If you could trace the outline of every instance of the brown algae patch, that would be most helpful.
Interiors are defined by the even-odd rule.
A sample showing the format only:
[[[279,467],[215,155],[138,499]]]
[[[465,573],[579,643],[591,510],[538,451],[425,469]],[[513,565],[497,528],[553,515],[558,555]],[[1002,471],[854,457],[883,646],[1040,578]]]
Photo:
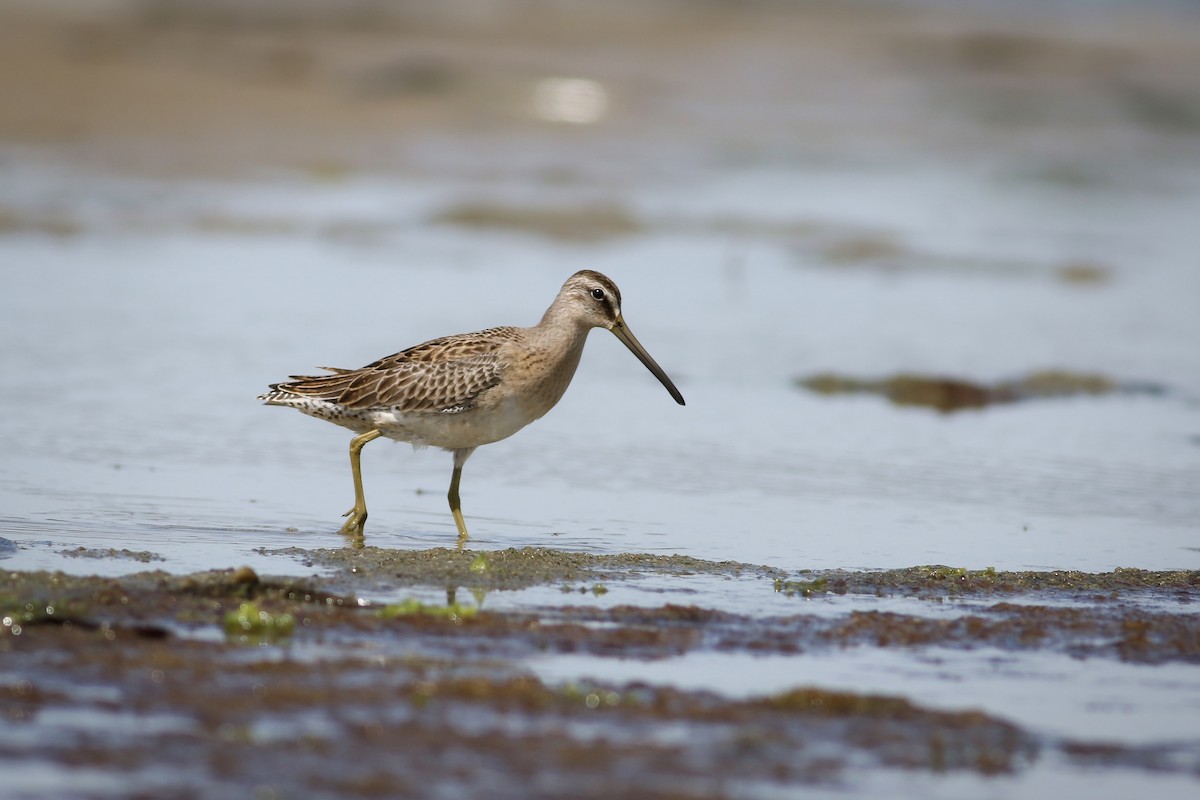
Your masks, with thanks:
[[[1058,279],[1064,283],[1082,286],[1090,286],[1105,283],[1111,279],[1111,270],[1103,265],[1088,261],[1071,261],[1060,266],[1057,272]]]
[[[158,554],[150,551],[133,551],[128,549],[102,548],[90,548],[82,546],[58,551],[60,555],[76,558],[105,559],[107,558],[131,560],[146,563],[158,561],[165,561],[165,558]]]
[[[256,603],[269,613],[293,613],[305,618],[325,610],[356,605],[356,599],[334,594],[309,584],[286,580],[261,580],[249,567],[236,570],[213,571],[180,576],[161,572],[143,572],[116,578],[71,575],[55,572],[8,572],[0,589],[0,616],[9,621],[0,629],[0,641],[4,633],[19,635],[11,627],[43,624],[94,629],[122,626],[170,625],[180,628],[221,624],[225,612],[238,610],[244,603]]]
[[[75,237],[82,232],[82,225],[76,220],[64,214],[49,211],[45,212],[35,212],[23,209],[19,210],[0,206],[0,236],[31,233],[61,238]]]
[[[880,647],[950,646],[970,648],[986,645],[1007,651],[1048,650],[1065,652],[1075,657],[1116,657],[1123,661],[1141,663],[1187,662],[1200,664],[1200,614],[1177,614],[1096,608],[1059,608],[1001,603],[987,608],[978,614],[968,614],[950,619],[936,619],[877,611],[857,611],[817,631],[816,638],[840,645],[868,644]]]
[[[1154,384],[1122,383],[1101,375],[1069,372],[1062,370],[1045,370],[1033,372],[1020,378],[984,384],[948,377],[916,375],[903,373],[880,379],[864,379],[824,373],[796,379],[796,385],[822,395],[849,394],[876,394],[885,397],[895,405],[927,407],[946,413],[966,409],[977,409],[992,405],[1080,395],[1103,395],[1117,393],[1160,394],[1165,390]]]
[[[380,607],[334,590],[351,578],[372,582],[403,564],[423,582],[435,578],[413,564],[500,584],[541,578],[552,584],[594,570],[738,573],[770,592],[774,573],[748,565],[635,555],[600,557],[551,551],[468,553],[434,550],[395,559],[364,549],[339,562],[337,576],[302,580],[264,578],[246,567],[180,576],[153,571],[114,579],[47,573],[6,572],[0,595],[0,647],[6,670],[0,681],[0,713],[14,733],[0,733],[0,756],[31,757],[34,741],[44,762],[137,775],[156,769],[205,765],[201,784],[270,786],[277,794],[392,796],[437,787],[496,797],[558,796],[528,792],[531,780],[591,788],[581,796],[627,796],[636,786],[683,785],[720,773],[722,786],[687,797],[737,796],[740,784],[842,785],[860,768],[1017,774],[1048,750],[1080,764],[1185,771],[1200,763],[1198,754],[1040,736],[979,710],[933,710],[899,696],[803,687],[747,700],[665,686],[592,682],[547,683],[528,674],[521,661],[547,653],[586,653],[601,657],[653,659],[699,650],[796,655],[799,676],[805,653],[834,648],[994,647],[1009,652],[1048,651],[1145,663],[1200,662],[1200,615],[1133,610],[1111,597],[1165,593],[1181,601],[1200,593],[1200,572],[1018,573],[925,566],[877,573],[807,573],[808,596],[901,593],[927,597],[1002,595],[1005,599],[949,619],[851,609],[845,614],[738,615],[693,605],[566,607],[521,614],[409,601]],[[1009,602],[1064,591],[1099,599],[1089,606],[1067,608]],[[37,734],[42,717],[57,720],[54,736]],[[147,724],[108,726],[113,713]],[[512,566],[529,561],[540,565],[530,574]]]
[[[1114,603],[1067,607],[1000,602],[947,617],[853,609],[842,615],[796,613],[761,617],[708,610],[692,606],[666,606],[656,609],[628,606],[605,609],[578,607],[543,616],[539,626],[545,634],[560,632],[549,620],[564,628],[573,623],[602,623],[609,627],[589,629],[604,633],[608,648],[599,647],[599,638],[556,641],[548,636],[540,645],[545,649],[617,652],[612,645],[620,642],[637,643],[640,657],[706,648],[724,652],[785,655],[850,647],[971,649],[985,646],[1008,652],[1058,652],[1077,658],[1107,658],[1133,663],[1200,663],[1200,613],[1143,610]],[[643,641],[612,634],[637,630],[643,631]]]
[[[815,264],[842,269],[870,269],[889,274],[925,274],[936,273],[949,276],[967,276],[990,275],[1000,277],[1030,277],[1048,275],[1059,282],[1077,286],[1098,286],[1111,281],[1113,271],[1110,266],[1087,259],[1067,259],[1056,264],[968,255],[955,255],[912,249],[893,232],[826,223],[807,223],[789,228],[760,226],[755,232],[765,236],[776,236],[792,242],[805,265]]]
[[[589,207],[569,208],[530,207],[480,202],[467,202],[447,208],[435,216],[433,222],[471,228],[505,230],[537,235],[552,239],[579,242],[594,242],[637,234],[643,231],[643,225],[629,212],[621,207],[608,205]]]
[[[1200,570],[1153,571],[1134,568],[1120,568],[1102,574],[1071,570],[1037,571],[998,571],[993,568],[975,570],[936,565],[867,572],[831,571],[820,573],[832,587],[856,593],[888,593],[926,595],[971,593],[978,594],[1024,594],[1036,592],[1067,592],[1079,594],[1102,594],[1115,596],[1123,592],[1181,592],[1188,600],[1200,598]]]
[[[676,576],[715,574],[736,577],[746,576],[781,577],[785,572],[774,568],[731,561],[717,562],[677,555],[633,554],[598,555],[532,547],[512,548],[484,553],[437,548],[417,551],[362,547],[309,550],[300,548],[258,549],[260,554],[290,556],[302,559],[305,564],[333,569],[343,579],[352,579],[355,585],[416,585],[497,590],[520,589],[538,585],[587,584],[596,595],[603,593],[602,583],[646,574]]]
[[[894,262],[907,254],[903,247],[893,238],[885,234],[872,232],[844,236],[827,244],[822,251],[822,258],[828,263],[839,266],[856,265],[865,263]]]
[[[712,694],[657,687],[586,682],[552,686],[528,675],[471,675],[452,665],[417,657],[387,658],[359,650],[328,651],[320,660],[272,656],[278,647],[248,649],[224,642],[152,641],[59,628],[27,636],[6,657],[5,683],[0,684],[0,710],[10,725],[0,735],[0,748],[11,757],[31,757],[66,768],[120,772],[130,793],[156,793],[137,782],[150,772],[170,771],[174,789],[243,785],[281,796],[392,796],[429,793],[497,797],[556,797],[568,785],[572,797],[727,797],[745,782],[785,786],[839,782],[852,770],[871,767],[992,774],[1019,771],[1039,752],[1039,740],[1013,725],[978,712],[948,712],[925,709],[899,698],[807,689],[750,700],[728,700]],[[653,787],[691,786],[686,793],[647,790]],[[115,716],[144,723],[110,725]],[[54,735],[39,736],[43,725],[53,725]]]

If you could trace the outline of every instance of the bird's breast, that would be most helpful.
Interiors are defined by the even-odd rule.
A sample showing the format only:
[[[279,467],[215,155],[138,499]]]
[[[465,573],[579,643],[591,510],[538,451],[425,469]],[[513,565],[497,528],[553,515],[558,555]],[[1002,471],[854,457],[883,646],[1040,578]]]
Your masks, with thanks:
[[[582,339],[577,346],[568,348],[532,348],[521,351],[507,364],[500,385],[491,390],[516,401],[527,421],[533,421],[543,416],[561,399],[576,372],[582,352]]]

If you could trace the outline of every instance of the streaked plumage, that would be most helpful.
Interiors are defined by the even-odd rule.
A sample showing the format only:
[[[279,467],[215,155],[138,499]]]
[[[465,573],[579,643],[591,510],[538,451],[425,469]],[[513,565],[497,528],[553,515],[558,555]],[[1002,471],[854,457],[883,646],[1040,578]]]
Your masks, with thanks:
[[[549,411],[563,395],[578,365],[588,332],[596,326],[610,330],[654,373],[681,406],[685,401],[672,382],[635,339],[621,317],[620,292],[612,281],[598,272],[583,270],[567,280],[540,322],[531,328],[500,327],[435,339],[386,357],[358,369],[325,368],[331,375],[293,376],[291,381],[274,384],[259,399],[267,404],[293,407],[307,414],[339,424],[357,433],[350,447],[356,501],[341,532],[361,536],[367,515],[361,484],[359,453],[366,443],[381,436],[414,444],[441,447],[455,454],[449,499],[461,542],[468,536],[459,506],[458,487],[462,466],[476,447],[504,439]]]

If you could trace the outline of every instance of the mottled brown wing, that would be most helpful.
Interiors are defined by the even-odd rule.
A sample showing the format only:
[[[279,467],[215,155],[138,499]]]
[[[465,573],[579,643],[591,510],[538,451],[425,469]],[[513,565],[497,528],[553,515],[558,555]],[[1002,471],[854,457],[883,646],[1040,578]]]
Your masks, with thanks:
[[[293,381],[276,385],[272,389],[331,401],[350,409],[388,408],[403,412],[449,412],[469,409],[480,393],[500,382],[501,367],[497,351],[500,345],[513,337],[513,329],[497,328],[479,332],[433,340],[381,359],[358,370],[337,370],[335,374],[324,376],[293,376]]]
[[[500,364],[496,354],[488,353],[450,361],[424,362],[408,361],[385,367],[358,371],[337,401],[348,408],[389,408],[404,412],[441,412],[469,409],[480,393],[500,383]]]
[[[432,363],[441,362],[452,362],[476,356],[495,354],[504,343],[515,340],[519,337],[519,329],[511,327],[496,327],[472,333],[453,335],[431,340],[378,360],[362,368],[362,370],[388,367],[408,362]]]

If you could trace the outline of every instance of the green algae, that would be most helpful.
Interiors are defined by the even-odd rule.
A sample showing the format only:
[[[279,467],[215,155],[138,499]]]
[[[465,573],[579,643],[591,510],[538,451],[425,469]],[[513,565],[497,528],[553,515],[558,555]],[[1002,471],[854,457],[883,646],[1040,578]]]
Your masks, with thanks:
[[[389,604],[378,609],[375,613],[382,619],[393,619],[397,617],[414,615],[444,618],[452,622],[458,622],[475,616],[479,611],[478,607],[466,606],[455,603],[444,605],[435,605],[422,603],[414,599],[409,599],[401,603]]]
[[[79,619],[86,609],[80,601],[61,599],[43,599],[24,601],[18,600],[14,595],[0,595],[0,631],[16,636],[21,634],[24,628],[34,625],[45,624],[69,624]]]
[[[239,605],[237,609],[226,613],[223,619],[223,625],[226,635],[243,641],[266,642],[276,642],[291,636],[295,629],[295,617],[288,612],[275,613],[262,609],[255,602],[244,602]]]
[[[788,597],[800,596],[805,597],[811,597],[817,594],[822,594],[829,591],[829,579],[825,576],[808,581],[792,580],[776,578],[774,582],[774,591]]]

